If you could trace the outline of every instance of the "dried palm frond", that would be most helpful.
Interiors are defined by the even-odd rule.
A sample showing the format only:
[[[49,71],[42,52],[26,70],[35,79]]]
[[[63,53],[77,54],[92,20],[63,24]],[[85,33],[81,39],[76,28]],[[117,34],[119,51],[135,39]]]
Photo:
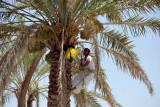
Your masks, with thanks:
[[[98,41],[96,37],[96,35],[93,35],[92,39],[93,37],[93,42],[94,46],[92,47],[94,47],[95,55],[95,63],[96,77],[96,83],[99,83],[99,78],[98,80],[100,69],[100,51],[98,45]]]
[[[22,30],[22,28],[23,30],[25,26],[23,25],[19,26],[21,25],[9,24],[0,24],[1,28],[0,26],[0,38],[5,37],[8,33],[8,37],[9,35],[13,35],[17,32]]]
[[[63,26],[58,22],[57,21],[56,25],[53,26],[53,30],[58,34],[62,32],[63,28]]]
[[[38,25],[34,24],[30,26],[25,28],[21,33],[21,35],[16,39],[15,43],[11,49],[6,52],[4,56],[2,58],[0,62],[0,68],[1,72],[0,73],[0,78],[1,76],[0,81],[1,89],[4,88],[7,83],[7,79],[11,73],[12,71],[13,73],[16,69],[16,65],[15,65],[19,58],[20,54],[22,54],[24,49],[26,49],[28,44],[28,39],[33,32],[32,29],[38,27],[36,26]],[[0,90],[0,94],[2,91],[3,90]]]
[[[83,26],[83,25],[85,22],[86,18],[84,16],[80,15],[77,16],[76,24],[79,26]]]
[[[112,54],[114,58],[116,65],[121,68],[124,72],[129,72],[134,79],[138,79],[143,82],[144,82],[144,83],[147,87],[148,89],[150,94],[153,95],[153,88],[152,84],[148,78],[148,77],[145,72],[141,67],[139,63],[133,59],[130,58],[126,56],[119,52],[113,51],[115,50],[111,50],[105,49],[107,52],[108,53]]]
[[[149,92],[152,96],[153,92],[153,88],[152,84],[148,78],[148,77],[145,72],[141,67],[139,63],[138,64],[138,60],[136,56],[135,56],[136,58],[131,58],[131,57],[124,54],[118,51],[117,51],[110,49],[100,46],[97,46],[100,48],[106,51],[108,55],[110,55],[114,57],[115,58],[112,58],[115,62],[117,66],[117,67],[121,68],[124,72],[129,72],[134,79],[138,79],[143,82],[144,82],[144,83],[147,87],[149,91]],[[85,43],[93,44],[95,43],[86,42],[82,42]]]
[[[98,78],[98,84],[96,81],[95,89],[98,88],[102,93],[102,95],[105,99],[110,105],[112,107],[114,107],[117,103],[111,91],[111,89],[107,82],[106,81],[107,77],[106,79],[106,74],[105,74],[103,69],[101,67]]]
[[[76,106],[77,107],[89,107],[87,106],[91,107],[89,106],[94,107],[101,107],[101,104],[97,102],[97,98],[101,98],[99,99],[106,101],[110,104],[111,103],[107,101],[109,100],[104,96],[95,92],[89,91],[88,91],[85,89],[84,89],[78,94],[73,94],[74,100],[75,98]],[[113,107],[117,107],[115,105],[119,103],[113,103],[115,104],[110,106]]]

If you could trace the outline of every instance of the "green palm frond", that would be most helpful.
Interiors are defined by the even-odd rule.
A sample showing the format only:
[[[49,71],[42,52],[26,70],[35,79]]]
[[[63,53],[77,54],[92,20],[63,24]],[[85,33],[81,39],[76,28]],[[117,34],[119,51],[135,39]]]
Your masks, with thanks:
[[[43,60],[42,61],[39,65],[39,67],[36,71],[33,76],[32,81],[37,81],[38,82],[42,80],[46,77],[47,77],[49,73],[50,65],[46,62]]]
[[[15,32],[16,34],[17,32],[22,30],[24,27],[24,26],[17,25],[11,24],[13,25],[9,24],[11,25],[4,24],[0,24],[1,28],[0,26],[0,38],[10,36],[16,36]]]
[[[120,1],[119,3],[126,6],[123,6],[122,10],[123,8],[125,11],[128,10],[134,11],[134,13],[138,12],[143,13],[148,13],[152,11],[153,11],[153,13],[156,8],[160,8],[160,4],[159,0],[153,0],[155,1],[149,0],[138,1],[126,0],[126,4],[125,1]],[[128,12],[130,15],[129,11]]]
[[[117,1],[105,1],[101,0],[93,3],[95,4],[90,6],[88,11],[86,13],[94,17],[100,15],[105,15],[107,19],[107,20],[111,21],[115,21],[115,20],[119,21],[122,20],[123,16],[122,10],[121,12],[119,9],[120,6],[117,6]]]
[[[26,9],[28,7],[25,5],[21,5],[19,6],[12,4],[2,1],[0,7],[1,8],[8,10],[7,12],[3,11],[5,12],[1,12],[0,17],[1,15],[2,19],[8,20],[8,19],[12,20],[10,19],[15,19],[20,16],[17,15],[19,15],[27,19],[31,22],[33,21],[34,22],[33,20],[36,19],[36,21],[40,21],[43,22],[43,20],[37,17],[29,12],[23,9]]]
[[[133,42],[131,41],[130,41],[128,36],[123,35],[119,33],[114,30],[108,31],[107,30],[104,32],[100,32],[100,38],[99,36],[100,40],[100,44],[105,47],[109,49],[113,49],[117,51],[121,52],[135,60],[139,60],[137,58],[137,55],[132,50],[134,46],[135,45],[130,44]]]
[[[150,0],[145,0],[141,1],[135,0],[136,1],[130,0],[124,0],[126,1],[122,0],[115,0],[109,1],[111,0],[103,1],[105,0],[100,0],[94,3],[98,4],[96,5],[91,5],[89,13],[92,14],[96,16],[99,15],[103,15],[105,14],[108,20],[113,21],[118,20],[116,21],[120,20],[119,21],[123,18],[124,15],[125,17],[125,14],[130,14],[128,15],[132,14],[129,12],[134,11],[131,13],[133,13],[137,14],[138,12],[143,13],[147,13],[153,11],[157,8],[160,8],[160,2],[157,0],[154,1]],[[99,5],[100,4],[102,5]]]
[[[21,60],[19,60],[18,67],[15,73],[15,70],[14,72],[11,76],[11,80],[13,80],[11,82],[18,88],[20,89],[23,81],[27,72],[25,71],[29,70],[29,68],[31,65],[31,63],[33,59],[36,55],[37,54],[32,54],[26,53],[26,56],[22,56]]]
[[[52,2],[49,0],[45,1],[41,0],[42,1],[36,0],[34,0],[34,2],[27,1],[25,2],[21,2],[23,3],[30,6],[33,10],[37,10],[34,12],[37,13],[47,22],[48,19],[51,23],[51,21],[53,17],[57,20],[59,20],[55,18],[57,18],[56,15],[55,10],[53,10],[57,8],[53,6],[55,5],[51,5]],[[47,7],[49,8],[46,8]]]
[[[126,20],[117,22],[105,23],[105,25],[119,25],[123,28],[123,32],[126,33],[129,31],[133,34],[131,35],[138,36],[146,34],[147,30],[147,29],[151,29],[155,34],[159,34],[160,32],[159,33],[160,27],[160,21],[159,19],[155,19],[153,18],[147,19],[143,17],[142,17],[134,16],[136,17],[132,17]]]

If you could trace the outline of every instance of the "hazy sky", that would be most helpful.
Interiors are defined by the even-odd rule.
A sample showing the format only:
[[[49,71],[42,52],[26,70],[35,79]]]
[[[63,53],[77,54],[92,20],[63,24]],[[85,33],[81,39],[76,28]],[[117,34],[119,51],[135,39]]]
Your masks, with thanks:
[[[108,80],[107,81],[111,88],[112,88],[112,92],[114,95],[116,100],[124,107],[160,107],[160,37],[158,36],[154,36],[154,34],[150,33],[148,33],[145,37],[137,38],[133,39],[133,42],[135,45],[134,51],[137,53],[140,60],[140,63],[143,69],[145,70],[148,77],[153,84],[154,90],[154,95],[152,96],[150,95],[148,90],[146,86],[141,82],[138,80],[132,79],[132,78],[129,74],[125,73],[120,70],[118,70],[111,60],[112,59],[107,59],[107,57],[103,58],[104,59],[101,64],[103,65],[101,66],[105,69],[107,76]],[[17,107],[17,101],[14,99],[7,103],[5,107]],[[43,101],[42,99],[40,106],[41,107],[47,107],[46,101]],[[102,107],[109,107],[108,103],[102,102],[101,101]],[[160,15],[160,13],[158,13],[154,16],[159,17]],[[47,82],[45,79],[43,82]],[[70,107],[74,107],[73,105]]]

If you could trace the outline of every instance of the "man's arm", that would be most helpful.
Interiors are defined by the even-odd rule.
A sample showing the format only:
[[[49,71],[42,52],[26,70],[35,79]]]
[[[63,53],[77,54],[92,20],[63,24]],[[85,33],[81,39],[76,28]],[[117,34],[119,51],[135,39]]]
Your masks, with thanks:
[[[83,68],[88,66],[90,62],[90,61],[87,60],[85,64],[81,64],[82,69]]]

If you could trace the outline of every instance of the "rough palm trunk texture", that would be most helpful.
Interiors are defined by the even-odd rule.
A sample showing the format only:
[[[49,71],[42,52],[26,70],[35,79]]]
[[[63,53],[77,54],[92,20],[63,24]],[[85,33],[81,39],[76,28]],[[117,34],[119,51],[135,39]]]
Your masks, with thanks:
[[[52,53],[51,51],[52,56],[51,57],[51,65],[50,70],[49,81],[49,85],[48,90],[49,88],[48,95],[48,107],[59,107],[59,102],[60,98],[59,100],[58,90],[59,86],[58,85],[58,79],[59,69],[58,71],[59,62],[60,52],[56,50],[55,49]]]
[[[48,90],[49,88],[48,95],[48,107],[63,107],[61,106],[60,105],[60,100],[63,100],[59,98],[61,97],[60,96],[58,92],[59,86],[58,82],[59,70],[59,63],[60,51],[59,51],[55,49],[53,50],[55,51],[51,52],[52,57],[51,55],[51,60],[50,64],[51,64],[50,70],[49,81],[49,85]],[[67,71],[63,71],[67,73],[65,73],[66,79],[65,84],[66,82],[67,87],[68,88],[64,89],[65,93],[65,100],[66,104],[62,106],[65,107],[70,107],[70,98],[72,86],[71,81],[71,70],[72,66],[71,65],[71,61],[70,63],[67,59],[65,66],[65,70]]]
[[[67,61],[66,66],[66,81],[67,87],[65,95],[66,93],[66,107],[70,107],[70,99],[72,86],[71,81],[72,73],[71,75],[71,70],[72,66],[71,62]]]

